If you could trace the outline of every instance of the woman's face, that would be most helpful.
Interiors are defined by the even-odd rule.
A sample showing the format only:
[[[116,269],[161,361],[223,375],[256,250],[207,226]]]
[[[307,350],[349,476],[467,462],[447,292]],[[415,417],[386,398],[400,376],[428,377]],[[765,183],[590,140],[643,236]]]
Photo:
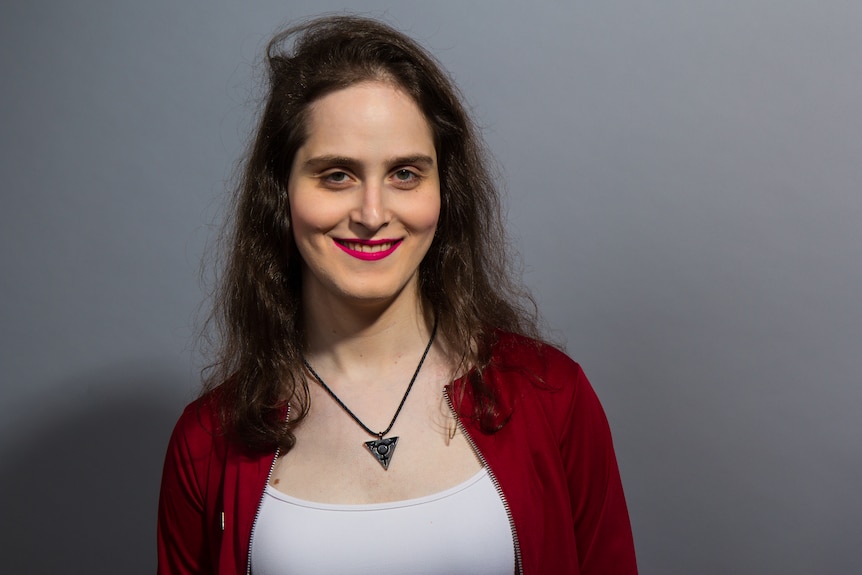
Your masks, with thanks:
[[[326,304],[334,298],[358,304],[392,302],[397,296],[418,297],[418,267],[432,243],[440,212],[440,187],[436,154],[431,128],[412,98],[392,85],[384,82],[365,82],[328,94],[310,106],[308,120],[308,139],[295,154],[288,184],[292,228],[296,244],[303,259],[303,295]]]

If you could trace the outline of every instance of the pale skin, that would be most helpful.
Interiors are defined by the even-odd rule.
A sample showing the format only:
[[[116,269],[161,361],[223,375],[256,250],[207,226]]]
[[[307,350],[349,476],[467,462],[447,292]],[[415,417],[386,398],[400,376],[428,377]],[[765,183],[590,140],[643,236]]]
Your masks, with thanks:
[[[418,288],[417,268],[432,242],[440,211],[440,186],[436,152],[430,127],[412,98],[387,81],[360,83],[324,96],[309,108],[308,138],[295,155],[288,186],[294,236],[303,260],[303,306],[308,342],[306,357],[325,382],[366,425],[377,432],[385,429],[393,416],[432,332],[433,316],[423,307]],[[309,380],[310,408],[307,418],[295,428],[296,446],[277,461],[269,484],[297,498],[325,503],[364,504],[410,499],[438,492],[465,481],[482,467],[462,433],[452,434],[454,419],[443,398],[443,387],[452,380],[455,363],[439,333],[390,436],[400,437],[389,469],[385,471],[362,444],[374,438],[359,427],[314,380]],[[398,245],[389,256],[375,261],[352,255],[338,243],[362,251],[380,251]],[[360,248],[349,240],[393,240],[376,246]]]

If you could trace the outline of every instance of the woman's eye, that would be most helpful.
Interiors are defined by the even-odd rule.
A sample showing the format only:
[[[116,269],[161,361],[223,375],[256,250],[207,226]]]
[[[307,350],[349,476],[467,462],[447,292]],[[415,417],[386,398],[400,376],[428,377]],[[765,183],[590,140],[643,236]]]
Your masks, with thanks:
[[[349,178],[348,174],[342,171],[334,171],[336,172],[331,172],[323,177],[324,182],[331,184],[341,184],[347,182]]]
[[[402,186],[407,185],[413,185],[417,184],[419,180],[419,176],[414,172],[408,169],[400,169],[394,172],[393,177],[396,183]]]

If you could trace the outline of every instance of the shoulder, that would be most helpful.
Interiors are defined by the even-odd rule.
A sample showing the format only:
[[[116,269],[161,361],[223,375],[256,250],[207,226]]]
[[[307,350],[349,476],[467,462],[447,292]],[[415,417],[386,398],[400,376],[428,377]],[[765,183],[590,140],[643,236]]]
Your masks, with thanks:
[[[199,511],[208,508],[209,494],[213,493],[213,481],[217,482],[227,460],[230,449],[228,439],[221,426],[217,393],[208,393],[187,405],[177,421],[167,446],[162,478],[162,503],[179,501],[186,505],[191,502],[192,507]]]
[[[226,442],[226,437],[221,420],[220,394],[216,391],[209,392],[187,405],[178,420],[174,428],[169,447],[169,451],[181,451],[188,460],[192,461],[204,455],[210,455],[215,451],[221,451]]]
[[[518,405],[538,415],[530,406],[539,410],[558,432],[562,433],[576,422],[592,422],[591,425],[606,426],[604,412],[592,386],[580,365],[561,350],[546,343],[522,336],[501,331],[494,347],[491,364],[487,372],[495,382],[497,388],[516,411]]]
[[[488,370],[501,374],[520,374],[521,378],[530,381],[539,388],[547,388],[551,390],[580,385],[589,385],[580,365],[561,350],[546,343],[523,336],[506,332],[498,332],[497,340],[493,348],[491,363]]]

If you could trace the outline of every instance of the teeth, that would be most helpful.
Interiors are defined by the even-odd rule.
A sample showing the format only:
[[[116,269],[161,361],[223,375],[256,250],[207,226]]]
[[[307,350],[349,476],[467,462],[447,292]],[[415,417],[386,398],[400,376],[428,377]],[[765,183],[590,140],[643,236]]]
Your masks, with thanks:
[[[393,243],[391,242],[373,245],[363,244],[351,242],[342,242],[345,246],[354,251],[366,253],[374,253],[387,250],[392,247]]]

